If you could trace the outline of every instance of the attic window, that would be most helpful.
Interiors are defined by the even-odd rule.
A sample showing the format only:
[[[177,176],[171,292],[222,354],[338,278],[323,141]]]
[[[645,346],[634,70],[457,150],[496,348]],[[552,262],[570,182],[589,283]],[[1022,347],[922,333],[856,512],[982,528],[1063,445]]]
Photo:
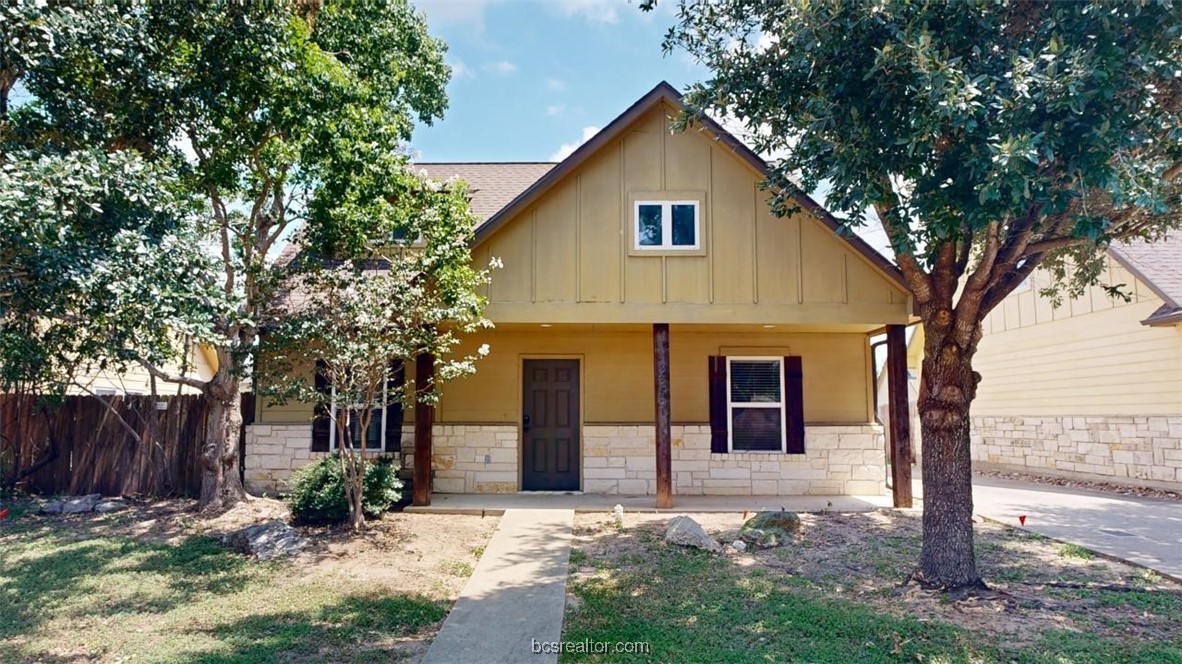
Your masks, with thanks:
[[[640,200],[635,202],[634,215],[635,250],[700,250],[700,225],[699,200],[650,201]]]

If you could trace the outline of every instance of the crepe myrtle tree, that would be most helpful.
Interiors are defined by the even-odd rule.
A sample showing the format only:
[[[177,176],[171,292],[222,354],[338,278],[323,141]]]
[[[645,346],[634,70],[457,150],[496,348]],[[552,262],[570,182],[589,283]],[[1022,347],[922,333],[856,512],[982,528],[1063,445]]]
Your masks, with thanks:
[[[711,71],[707,81],[689,87],[681,129],[706,112],[733,117],[746,126],[756,152],[786,154],[770,172],[771,203],[780,215],[794,210],[793,195],[828,186],[827,205],[844,216],[846,229],[864,224],[872,214],[882,221],[926,336],[919,401],[924,457],[923,541],[916,580],[945,589],[983,587],[973,552],[969,413],[981,376],[972,369],[984,317],[1037,269],[1044,268],[1054,279],[1043,295],[1059,299],[1098,282],[1118,296],[1121,284],[1103,283],[1104,249],[1112,242],[1159,239],[1179,225],[1182,158],[1182,4],[1171,2],[916,2],[901,0],[855,3],[825,0],[682,0],[663,45],[667,52],[682,48]]]
[[[402,0],[385,3],[344,3],[291,0],[271,3],[152,3],[128,6],[45,3],[22,15],[36,23],[23,32],[34,45],[45,27],[53,32],[52,47],[36,58],[20,58],[13,70],[36,101],[37,120],[55,140],[104,152],[131,151],[171,172],[204,211],[198,228],[202,244],[215,258],[215,272],[193,275],[218,290],[226,308],[198,299],[188,305],[207,319],[217,369],[208,380],[177,374],[153,357],[137,355],[134,360],[155,378],[194,387],[206,398],[208,416],[202,458],[201,509],[217,511],[245,497],[236,469],[243,380],[250,375],[259,329],[279,279],[267,256],[298,226],[342,257],[362,250],[373,237],[389,236],[399,175],[407,160],[402,148],[417,120],[429,124],[446,108],[445,86],[450,72],[443,60],[444,44],[428,34],[425,18]],[[0,75],[0,90],[10,82]]]
[[[338,261],[308,250],[293,265],[273,321],[264,326],[257,383],[260,392],[275,404],[295,400],[314,405],[317,412],[326,413],[335,428],[353,529],[364,526],[363,495],[367,453],[364,439],[375,411],[396,403],[408,409],[418,402],[435,403],[439,384],[475,371],[475,361],[489,351],[484,344],[470,354],[456,354],[462,335],[492,326],[482,315],[484,300],[476,290],[489,281],[489,270],[472,267],[469,246],[475,223],[469,210],[467,190],[462,182],[434,183],[407,170],[402,173],[407,184],[395,198],[402,215],[389,242],[375,242],[364,257]],[[411,366],[423,353],[437,357],[430,390],[418,392],[412,383],[392,383],[393,366]],[[318,389],[307,373],[313,366],[331,390]]]

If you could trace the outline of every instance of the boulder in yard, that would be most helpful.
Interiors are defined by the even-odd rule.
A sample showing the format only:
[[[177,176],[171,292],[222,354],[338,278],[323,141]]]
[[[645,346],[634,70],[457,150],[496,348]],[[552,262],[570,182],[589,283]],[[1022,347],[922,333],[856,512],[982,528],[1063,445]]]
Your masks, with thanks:
[[[665,537],[666,542],[683,546],[698,548],[713,552],[721,552],[721,545],[704,530],[701,525],[688,516],[677,516],[670,520],[667,527]]]
[[[295,555],[307,545],[306,540],[300,536],[296,530],[281,520],[273,520],[265,523],[250,526],[228,533],[221,538],[222,543],[244,553],[255,556],[260,560],[268,560],[279,557]]]
[[[105,500],[96,504],[93,509],[94,512],[99,513],[107,513],[127,508],[127,503],[121,499],[117,498],[115,499]]]
[[[801,527],[801,520],[796,513],[785,511],[763,511],[757,513],[745,522],[741,528],[745,529],[765,529],[776,528],[788,533],[797,532]]]
[[[783,545],[789,537],[788,533],[782,529],[773,527],[765,528],[748,528],[744,526],[739,535],[739,540],[757,548],[773,548]]]
[[[50,501],[41,506],[40,512],[48,514],[67,514],[91,512],[94,511],[96,505],[100,502],[102,498],[101,494],[89,494],[89,495]]]

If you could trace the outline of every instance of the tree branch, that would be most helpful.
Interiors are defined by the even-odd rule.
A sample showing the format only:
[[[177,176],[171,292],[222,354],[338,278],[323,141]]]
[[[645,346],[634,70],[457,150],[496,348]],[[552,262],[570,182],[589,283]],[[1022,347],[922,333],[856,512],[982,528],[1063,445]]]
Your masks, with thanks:
[[[926,303],[931,299],[933,290],[931,278],[922,268],[910,250],[902,250],[905,244],[902,240],[910,236],[911,230],[908,223],[902,220],[896,222],[892,216],[897,208],[898,201],[888,180],[884,184],[889,200],[875,204],[875,210],[881,221],[896,255],[896,261],[918,304]]]
[[[143,445],[143,440],[141,436],[114,407],[109,401],[96,394],[87,387],[76,380],[73,382],[75,387],[79,388],[104,405],[107,410],[118,419],[123,428],[134,437],[138,445]]]
[[[161,370],[141,357],[135,357],[136,361],[148,371],[150,375],[158,379],[173,383],[189,386],[204,392],[208,385],[207,381],[187,376],[171,374]]]

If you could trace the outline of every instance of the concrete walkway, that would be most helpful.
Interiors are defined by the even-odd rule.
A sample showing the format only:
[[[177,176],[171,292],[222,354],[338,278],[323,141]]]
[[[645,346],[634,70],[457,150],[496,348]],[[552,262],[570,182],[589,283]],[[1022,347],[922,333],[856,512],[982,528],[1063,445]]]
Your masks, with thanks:
[[[1019,526],[1018,515],[1027,515],[1025,529],[1056,539],[1074,543],[1092,550],[1144,566],[1182,581],[1182,503],[1090,491],[1082,489],[978,477],[974,479],[974,508],[978,515],[1015,527]]]
[[[565,603],[565,592],[574,512],[569,509],[507,509],[473,574],[423,659],[423,664],[491,664],[527,662],[548,663],[557,661],[557,654],[534,654],[533,642],[556,642],[561,640]]]

